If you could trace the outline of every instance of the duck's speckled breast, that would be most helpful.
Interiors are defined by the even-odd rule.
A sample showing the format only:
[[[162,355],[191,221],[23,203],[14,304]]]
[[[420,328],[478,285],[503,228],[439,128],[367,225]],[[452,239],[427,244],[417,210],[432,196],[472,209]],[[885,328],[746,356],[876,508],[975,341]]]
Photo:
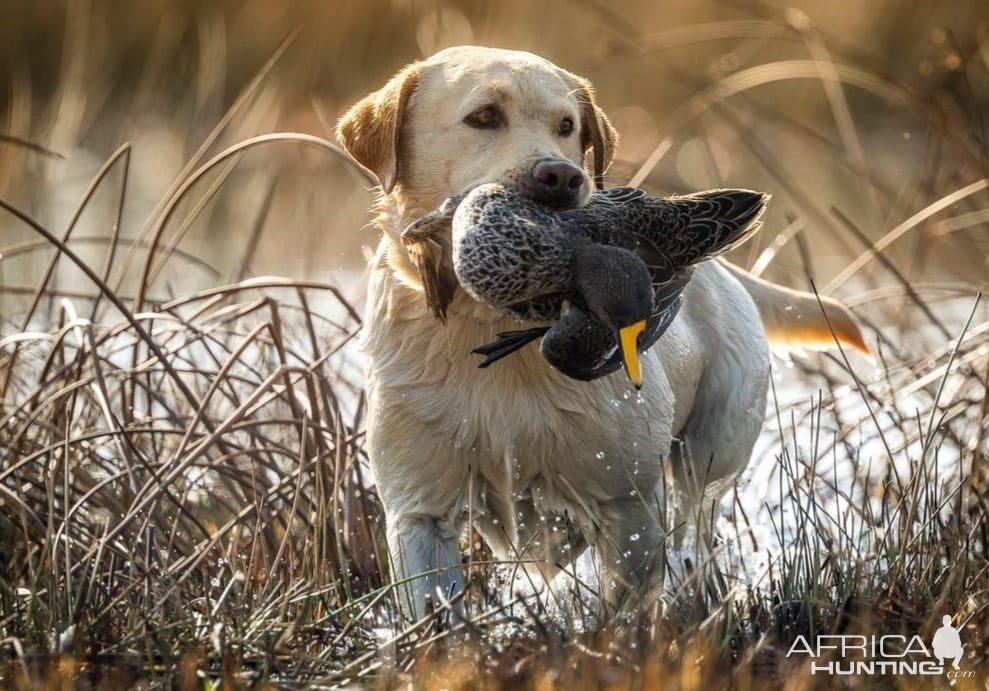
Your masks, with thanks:
[[[565,237],[555,217],[531,202],[499,186],[485,185],[471,192],[459,206],[453,220],[453,250],[454,268],[459,282],[473,298],[521,319],[547,320],[558,318],[563,301],[571,291],[572,277],[573,238]]]

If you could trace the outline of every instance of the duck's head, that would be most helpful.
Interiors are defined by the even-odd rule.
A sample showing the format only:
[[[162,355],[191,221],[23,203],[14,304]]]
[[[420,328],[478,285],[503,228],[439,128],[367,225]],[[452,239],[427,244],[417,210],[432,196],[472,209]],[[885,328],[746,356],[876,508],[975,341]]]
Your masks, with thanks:
[[[653,288],[651,276],[644,262],[633,252],[620,248],[594,244],[585,244],[577,252],[575,267],[575,278],[578,289],[592,314],[612,329],[616,336],[626,373],[637,390],[642,387],[642,372],[638,348],[639,338],[644,331],[653,309]]]

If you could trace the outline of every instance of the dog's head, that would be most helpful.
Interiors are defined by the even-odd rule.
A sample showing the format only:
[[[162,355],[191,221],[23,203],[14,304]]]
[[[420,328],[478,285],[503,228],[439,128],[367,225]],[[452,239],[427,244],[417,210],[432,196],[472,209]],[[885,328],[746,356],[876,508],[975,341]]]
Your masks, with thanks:
[[[421,212],[439,205],[444,199],[484,182],[504,183],[551,207],[568,208],[582,205],[611,162],[617,142],[616,133],[597,104],[589,82],[558,67],[548,61],[528,53],[470,46],[446,49],[397,73],[385,86],[362,99],[345,114],[338,126],[339,140],[354,159],[376,176],[384,193],[392,197],[401,211]]]

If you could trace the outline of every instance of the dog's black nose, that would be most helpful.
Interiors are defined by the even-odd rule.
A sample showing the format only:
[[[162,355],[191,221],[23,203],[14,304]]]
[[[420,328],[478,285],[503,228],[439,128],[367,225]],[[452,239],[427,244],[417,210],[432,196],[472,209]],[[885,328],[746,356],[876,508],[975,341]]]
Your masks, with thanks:
[[[587,179],[585,172],[580,168],[569,161],[552,158],[538,160],[531,169],[534,196],[536,200],[553,207],[570,208],[577,206],[581,194],[581,190]]]

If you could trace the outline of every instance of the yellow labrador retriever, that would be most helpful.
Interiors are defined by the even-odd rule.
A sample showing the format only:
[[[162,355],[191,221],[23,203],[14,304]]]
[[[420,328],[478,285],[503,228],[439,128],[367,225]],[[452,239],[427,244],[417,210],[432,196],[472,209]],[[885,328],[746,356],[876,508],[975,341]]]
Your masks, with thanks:
[[[589,383],[568,379],[549,366],[532,346],[482,371],[470,350],[519,325],[458,290],[443,324],[428,310],[417,274],[399,238],[404,227],[455,194],[482,183],[498,182],[531,192],[559,207],[582,205],[613,159],[618,138],[585,80],[529,53],[466,46],[448,49],[409,66],[351,108],[339,122],[338,137],[348,152],[380,181],[377,223],[384,235],[372,264],[363,340],[369,402],[368,451],[385,513],[395,580],[409,578],[407,609],[413,614],[461,588],[459,538],[469,516],[499,558],[523,558],[547,578],[591,543],[608,572],[600,584],[605,598],[662,580],[665,530],[663,485],[664,461],[671,460],[676,499],[683,516],[706,516],[747,463],[764,418],[769,370],[768,340],[811,346],[833,343],[832,333],[814,296],[774,286],[720,262],[701,265],[686,291],[684,307],[670,329],[642,359],[644,389],[636,394],[622,371]],[[867,351],[853,318],[839,302],[824,301],[837,338]],[[439,259],[449,261],[449,247],[439,244]]]

